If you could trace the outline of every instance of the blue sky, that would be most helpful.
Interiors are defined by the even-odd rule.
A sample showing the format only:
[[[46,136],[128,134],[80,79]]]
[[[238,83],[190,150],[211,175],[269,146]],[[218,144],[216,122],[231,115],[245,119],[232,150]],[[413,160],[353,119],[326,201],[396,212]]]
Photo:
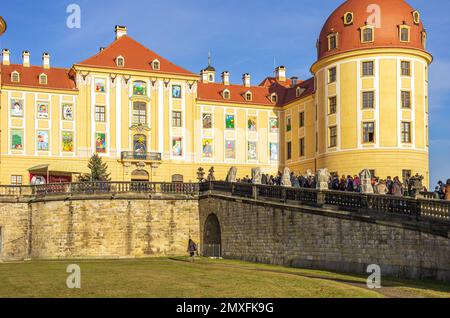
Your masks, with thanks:
[[[28,1],[3,1],[1,14],[8,23],[8,31],[0,40],[0,46],[11,49],[13,62],[20,63],[22,50],[30,50],[33,64],[41,64],[41,56],[44,51],[50,52],[53,66],[68,67],[96,53],[101,46],[106,46],[113,41],[115,24],[126,25],[129,30],[129,35],[180,66],[196,72],[207,65],[208,50],[212,51],[213,63],[219,72],[229,70],[233,82],[240,82],[241,74],[248,72],[252,74],[252,83],[258,83],[265,77],[273,73],[274,58],[277,65],[285,65],[289,76],[310,77],[309,68],[316,58],[315,43],[322,26],[329,15],[343,0],[319,0],[315,1],[295,0],[172,0],[124,1],[110,0]],[[430,69],[430,129],[431,179],[432,185],[439,179],[450,179],[450,111],[446,108],[450,101],[450,55],[447,37],[450,32],[450,1],[439,0],[409,0],[410,4],[421,12],[428,32],[428,49],[436,58]],[[81,29],[70,29],[66,27],[66,7],[74,2],[81,7]]]

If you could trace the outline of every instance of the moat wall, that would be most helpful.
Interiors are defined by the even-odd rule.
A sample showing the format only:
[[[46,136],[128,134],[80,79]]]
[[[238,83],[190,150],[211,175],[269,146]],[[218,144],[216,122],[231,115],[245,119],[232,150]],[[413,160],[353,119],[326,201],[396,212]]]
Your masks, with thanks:
[[[0,225],[2,229],[2,249],[0,260],[7,261],[31,259],[113,258],[124,258],[185,255],[189,236],[199,242],[198,200],[184,199],[144,199],[133,195],[127,198],[117,199],[94,198],[87,200],[58,200],[23,203],[0,203]]]
[[[433,279],[450,282],[450,232],[445,232],[445,228],[450,229],[450,224],[444,227],[444,231],[426,223],[420,224],[416,221],[404,222],[388,217],[382,220],[367,216],[356,216],[351,213],[314,208],[293,206],[214,196],[200,201],[200,222],[202,234],[208,215],[215,214],[219,220],[221,233],[222,257],[227,258],[272,264],[366,274],[367,265],[376,264],[381,266],[382,274],[406,278]]]

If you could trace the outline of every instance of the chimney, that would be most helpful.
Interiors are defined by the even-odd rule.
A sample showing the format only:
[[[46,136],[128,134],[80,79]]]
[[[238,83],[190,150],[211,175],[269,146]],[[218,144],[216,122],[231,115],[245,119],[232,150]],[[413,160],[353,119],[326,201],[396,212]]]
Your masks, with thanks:
[[[222,71],[222,80],[223,84],[227,86],[230,85],[230,73],[228,71],[224,71],[223,73]]]
[[[245,73],[244,75],[243,73],[243,85],[246,87],[251,87],[251,77],[249,73]]]
[[[2,53],[3,57],[2,61],[3,65],[10,65],[10,52],[7,48],[3,49]]]
[[[115,32],[116,36],[115,38],[116,40],[123,36],[127,35],[127,27],[125,26],[121,26],[117,25],[115,28]]]
[[[42,58],[43,64],[43,68],[46,69],[50,69],[50,54],[46,52],[44,53],[43,54]]]
[[[203,83],[207,83],[205,84],[209,83],[208,72],[207,70],[203,69],[203,71],[202,69],[200,73],[201,77],[201,82]]]
[[[276,77],[276,79],[281,82],[285,82],[286,80],[286,68],[284,66],[280,66],[275,69]]]
[[[23,51],[22,55],[23,61],[23,66],[26,67],[30,67],[30,52],[28,51]]]
[[[291,77],[291,87],[293,87],[297,85],[298,83],[298,77]]]

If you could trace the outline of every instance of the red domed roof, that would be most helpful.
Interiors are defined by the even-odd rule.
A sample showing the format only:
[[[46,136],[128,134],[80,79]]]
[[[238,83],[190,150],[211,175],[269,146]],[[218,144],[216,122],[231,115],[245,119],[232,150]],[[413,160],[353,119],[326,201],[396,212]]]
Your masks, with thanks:
[[[348,0],[333,12],[326,22],[321,32],[318,45],[318,59],[344,52],[362,48],[399,47],[411,48],[425,50],[422,41],[422,33],[424,29],[422,22],[418,24],[414,23],[413,13],[415,10],[403,0]],[[374,41],[369,43],[361,43],[361,28],[367,24],[372,25],[376,22],[372,19],[378,15],[373,5],[378,5],[379,8],[380,28],[375,27]],[[399,36],[399,26],[404,24],[410,27],[410,43],[401,42]],[[333,33],[338,33],[338,47],[332,50],[328,50],[328,36]],[[353,22],[349,25],[344,25],[344,15],[349,12],[353,13]]]

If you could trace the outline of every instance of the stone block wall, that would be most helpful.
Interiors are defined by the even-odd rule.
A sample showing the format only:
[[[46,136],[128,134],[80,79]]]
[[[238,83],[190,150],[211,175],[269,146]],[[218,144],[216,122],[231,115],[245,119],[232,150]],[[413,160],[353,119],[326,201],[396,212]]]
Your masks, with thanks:
[[[273,264],[365,274],[368,265],[377,264],[381,266],[382,274],[408,278],[425,278],[450,281],[450,235],[444,236],[431,233],[426,231],[414,230],[396,221],[384,222],[368,217],[357,217],[349,213],[321,210],[305,207],[284,207],[278,204],[263,203],[213,196],[200,201],[200,225],[202,234],[207,217],[213,212],[219,218],[221,232],[222,255],[226,258]]]

